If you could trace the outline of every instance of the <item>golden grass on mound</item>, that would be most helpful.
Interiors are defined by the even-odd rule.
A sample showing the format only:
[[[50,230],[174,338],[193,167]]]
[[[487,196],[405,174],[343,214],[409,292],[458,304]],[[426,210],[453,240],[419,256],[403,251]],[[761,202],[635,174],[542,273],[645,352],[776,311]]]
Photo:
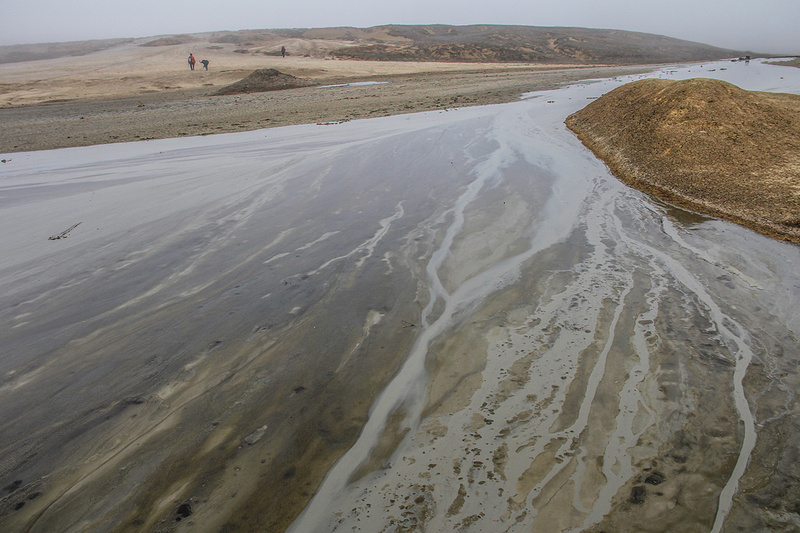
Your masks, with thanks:
[[[681,206],[734,221],[775,238],[800,243],[800,96],[746,91],[726,82],[708,79],[696,79],[681,81],[647,79],[628,84],[608,93],[566,119],[567,126],[626,183]]]

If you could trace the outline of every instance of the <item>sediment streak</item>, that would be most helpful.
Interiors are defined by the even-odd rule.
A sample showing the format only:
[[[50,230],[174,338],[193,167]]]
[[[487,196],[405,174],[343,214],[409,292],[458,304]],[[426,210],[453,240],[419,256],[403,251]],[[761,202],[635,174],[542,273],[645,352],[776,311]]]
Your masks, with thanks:
[[[659,431],[658,363],[651,358],[661,346],[663,332],[656,327],[664,301],[677,298],[712,324],[714,344],[732,355],[731,390],[742,431],[736,464],[727,479],[722,480],[712,531],[721,531],[756,442],[755,422],[742,383],[754,354],[746,327],[721,308],[700,277],[682,262],[681,255],[697,256],[698,248],[688,245],[660,212],[603,179],[591,179],[604,173],[595,162],[576,158],[575,146],[555,127],[545,121],[525,122],[524,115],[511,106],[497,117],[492,137],[498,149],[472,172],[475,178],[454,204],[432,226],[449,222],[439,247],[432,252],[426,267],[428,300],[422,315],[422,330],[402,370],[377,399],[359,441],[331,470],[309,506],[290,531],[385,530],[400,526],[425,530],[525,531],[546,524],[556,530],[579,531],[602,522],[623,497],[619,491],[635,476],[635,461],[644,435]],[[526,320],[488,332],[492,340],[482,376],[483,384],[471,394],[468,407],[420,421],[426,385],[425,362],[429,347],[464,312],[475,313],[484,297],[513,286],[526,262],[549,247],[563,241],[577,227],[582,234],[587,255],[561,272],[542,273],[546,293]],[[440,276],[443,265],[463,229],[466,210],[482,190],[502,184],[507,168],[522,163],[556,176],[544,208],[535,216],[528,250],[490,265],[448,293]],[[352,477],[378,441],[391,414],[403,410],[409,432],[392,457],[390,467],[354,481]],[[761,284],[733,267],[707,258],[708,269],[727,269],[755,290]],[[582,387],[577,405],[569,407],[568,388]],[[681,365],[678,376],[684,382],[686,369]],[[692,400],[681,406],[687,413]],[[563,415],[572,408],[575,417]]]
[[[475,177],[450,210],[442,214],[437,223],[452,219],[438,248],[432,253],[426,268],[428,293],[428,302],[422,313],[422,330],[401,370],[378,397],[370,412],[370,416],[357,442],[336,464],[328,474],[311,502],[289,530],[295,532],[324,530],[322,526],[330,521],[336,501],[350,481],[352,476],[367,457],[385,429],[389,416],[402,406],[406,413],[405,423],[413,432],[418,426],[425,393],[426,381],[425,361],[430,343],[446,330],[460,311],[513,281],[518,277],[521,265],[536,253],[568,235],[582,199],[583,186],[574,183],[555,189],[544,211],[550,215],[542,219],[541,226],[531,239],[530,246],[526,251],[501,261],[467,280],[449,294],[438,275],[443,263],[450,253],[454,240],[463,229],[465,210],[487,186],[502,182],[504,169],[515,162],[526,159],[546,160],[570,148],[540,137],[541,144],[550,148],[550,154],[529,153],[530,136],[542,136],[539,130],[527,131],[520,137],[516,130],[520,116],[514,111],[498,115],[491,138],[498,146],[484,161],[475,166],[472,173]],[[434,321],[428,323],[439,301],[444,303],[444,309]],[[555,158],[562,162],[567,159]]]

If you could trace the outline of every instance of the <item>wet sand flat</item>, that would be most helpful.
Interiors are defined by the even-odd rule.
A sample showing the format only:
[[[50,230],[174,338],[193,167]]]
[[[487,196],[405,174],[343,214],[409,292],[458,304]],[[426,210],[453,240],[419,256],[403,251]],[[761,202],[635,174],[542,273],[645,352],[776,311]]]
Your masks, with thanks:
[[[568,114],[629,79],[609,79],[531,95],[519,102],[231,134],[13,154],[0,168],[0,222],[10,228],[0,263],[2,344],[0,398],[0,526],[21,531],[444,531],[620,530],[669,531],[781,530],[794,521],[798,410],[798,247],[665,205],[618,182],[562,123]],[[756,90],[766,80],[798,81],[780,68],[753,62],[751,71],[728,69],[724,75]],[[722,75],[712,64],[656,71],[655,76]]]

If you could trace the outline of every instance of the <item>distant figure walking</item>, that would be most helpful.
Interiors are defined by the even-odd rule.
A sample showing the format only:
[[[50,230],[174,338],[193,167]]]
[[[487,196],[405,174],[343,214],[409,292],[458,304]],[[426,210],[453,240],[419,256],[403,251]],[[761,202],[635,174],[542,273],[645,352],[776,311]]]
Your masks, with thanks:
[[[286,53],[286,49],[285,46],[282,46],[281,49],[281,53],[282,57],[285,57]]]
[[[194,70],[195,66],[195,59],[192,53],[190,53],[188,59],[188,65],[189,63],[190,70]]]
[[[205,70],[208,70],[209,60],[204,59],[200,61],[202,63]]]

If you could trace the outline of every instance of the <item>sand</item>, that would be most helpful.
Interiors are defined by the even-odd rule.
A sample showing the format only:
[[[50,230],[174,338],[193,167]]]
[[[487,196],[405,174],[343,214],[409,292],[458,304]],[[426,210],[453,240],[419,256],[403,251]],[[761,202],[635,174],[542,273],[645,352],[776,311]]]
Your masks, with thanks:
[[[191,72],[186,61],[187,46],[147,47],[131,45],[84,56],[0,65],[0,153],[7,153],[131,141],[236,132],[286,125],[344,121],[420,111],[509,102],[526,92],[554,87],[575,80],[607,77],[649,70],[653,67],[590,67],[555,65],[407,62],[377,62],[322,59],[297,55],[282,57],[233,53],[225,50],[207,50],[211,62],[207,72],[199,65]],[[213,93],[266,67],[313,82],[320,86],[241,95],[209,96]],[[204,59],[204,51],[193,50],[197,60]],[[378,83],[352,86],[348,83]]]

